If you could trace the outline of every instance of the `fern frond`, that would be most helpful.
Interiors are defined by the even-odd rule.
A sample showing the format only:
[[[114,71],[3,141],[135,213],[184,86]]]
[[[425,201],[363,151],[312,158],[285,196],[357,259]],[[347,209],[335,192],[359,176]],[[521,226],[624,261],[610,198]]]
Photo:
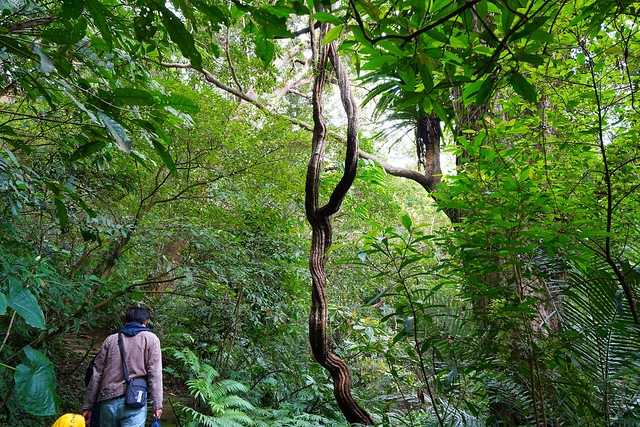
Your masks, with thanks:
[[[191,408],[185,407],[183,411],[191,421],[188,424],[199,427],[245,427],[254,425],[253,421],[245,414],[235,414],[231,413],[227,414],[223,417],[216,417],[209,415],[203,414]]]
[[[194,427],[219,427],[250,426],[255,425],[248,414],[256,410],[251,403],[240,397],[235,393],[243,393],[247,391],[247,387],[240,383],[230,379],[218,380],[219,374],[211,365],[201,362],[190,350],[186,349],[176,356],[181,360],[191,369],[194,376],[186,382],[190,393],[193,397],[202,402],[209,410],[210,414],[204,414],[192,408],[185,406],[181,407],[183,413]],[[193,370],[197,367],[198,371]]]

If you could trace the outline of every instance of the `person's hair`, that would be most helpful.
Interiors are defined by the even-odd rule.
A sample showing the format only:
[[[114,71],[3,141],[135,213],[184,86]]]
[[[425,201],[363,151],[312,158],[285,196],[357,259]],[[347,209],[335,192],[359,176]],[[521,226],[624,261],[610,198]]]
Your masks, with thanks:
[[[125,315],[125,319],[127,323],[132,322],[142,323],[149,320],[150,316],[149,312],[147,309],[140,307],[133,306],[128,308]]]

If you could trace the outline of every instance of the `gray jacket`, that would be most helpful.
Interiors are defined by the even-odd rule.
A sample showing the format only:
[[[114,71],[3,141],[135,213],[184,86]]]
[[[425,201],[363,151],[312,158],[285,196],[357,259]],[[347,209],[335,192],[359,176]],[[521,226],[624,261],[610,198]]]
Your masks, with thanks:
[[[143,331],[134,336],[122,334],[127,366],[130,378],[141,377],[146,377],[149,395],[153,402],[153,409],[162,408],[163,391],[162,380],[162,362],[160,342],[157,336],[151,332]],[[125,395],[126,386],[118,343],[118,333],[109,336],[105,339],[96,357],[92,378],[86,389],[82,407],[83,411],[91,409],[94,403]]]

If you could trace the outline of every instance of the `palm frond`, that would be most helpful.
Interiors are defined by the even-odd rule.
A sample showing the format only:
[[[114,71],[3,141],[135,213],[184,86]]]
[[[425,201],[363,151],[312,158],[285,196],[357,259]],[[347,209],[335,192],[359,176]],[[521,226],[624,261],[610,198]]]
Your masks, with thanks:
[[[589,389],[579,394],[588,400],[585,405],[593,403],[600,411],[607,412],[612,416],[631,413],[640,409],[640,366],[637,362],[640,357],[640,330],[633,320],[616,278],[604,262],[594,261],[589,270],[585,271],[574,268],[569,275],[569,288],[565,296],[563,306],[564,331],[563,335],[566,340],[564,354],[569,358],[573,378],[580,378],[577,382],[590,385]]]

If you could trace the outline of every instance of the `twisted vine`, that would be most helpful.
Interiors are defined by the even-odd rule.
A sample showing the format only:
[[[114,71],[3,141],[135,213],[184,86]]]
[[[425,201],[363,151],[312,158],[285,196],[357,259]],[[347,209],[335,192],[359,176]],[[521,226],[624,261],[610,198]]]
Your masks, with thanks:
[[[339,209],[356,176],[358,158],[357,113],[351,88],[334,43],[323,45],[317,43],[326,35],[327,25],[321,24],[316,35],[315,27],[311,26],[315,76],[313,92],[313,122],[312,151],[308,166],[305,187],[305,206],[307,219],[312,228],[312,241],[309,256],[309,265],[312,281],[312,304],[309,320],[309,338],[313,354],[318,363],[330,372],[333,380],[335,399],[348,422],[366,425],[373,425],[374,421],[370,414],[357,403],[351,394],[351,376],[348,366],[336,355],[330,351],[327,333],[328,316],[326,262],[326,254],[331,245],[332,239],[331,218]],[[343,175],[332,192],[327,203],[321,207],[319,200],[319,185],[327,138],[327,128],[323,113],[323,94],[327,78],[327,69],[330,60],[338,82],[342,103],[348,119],[345,161]]]

